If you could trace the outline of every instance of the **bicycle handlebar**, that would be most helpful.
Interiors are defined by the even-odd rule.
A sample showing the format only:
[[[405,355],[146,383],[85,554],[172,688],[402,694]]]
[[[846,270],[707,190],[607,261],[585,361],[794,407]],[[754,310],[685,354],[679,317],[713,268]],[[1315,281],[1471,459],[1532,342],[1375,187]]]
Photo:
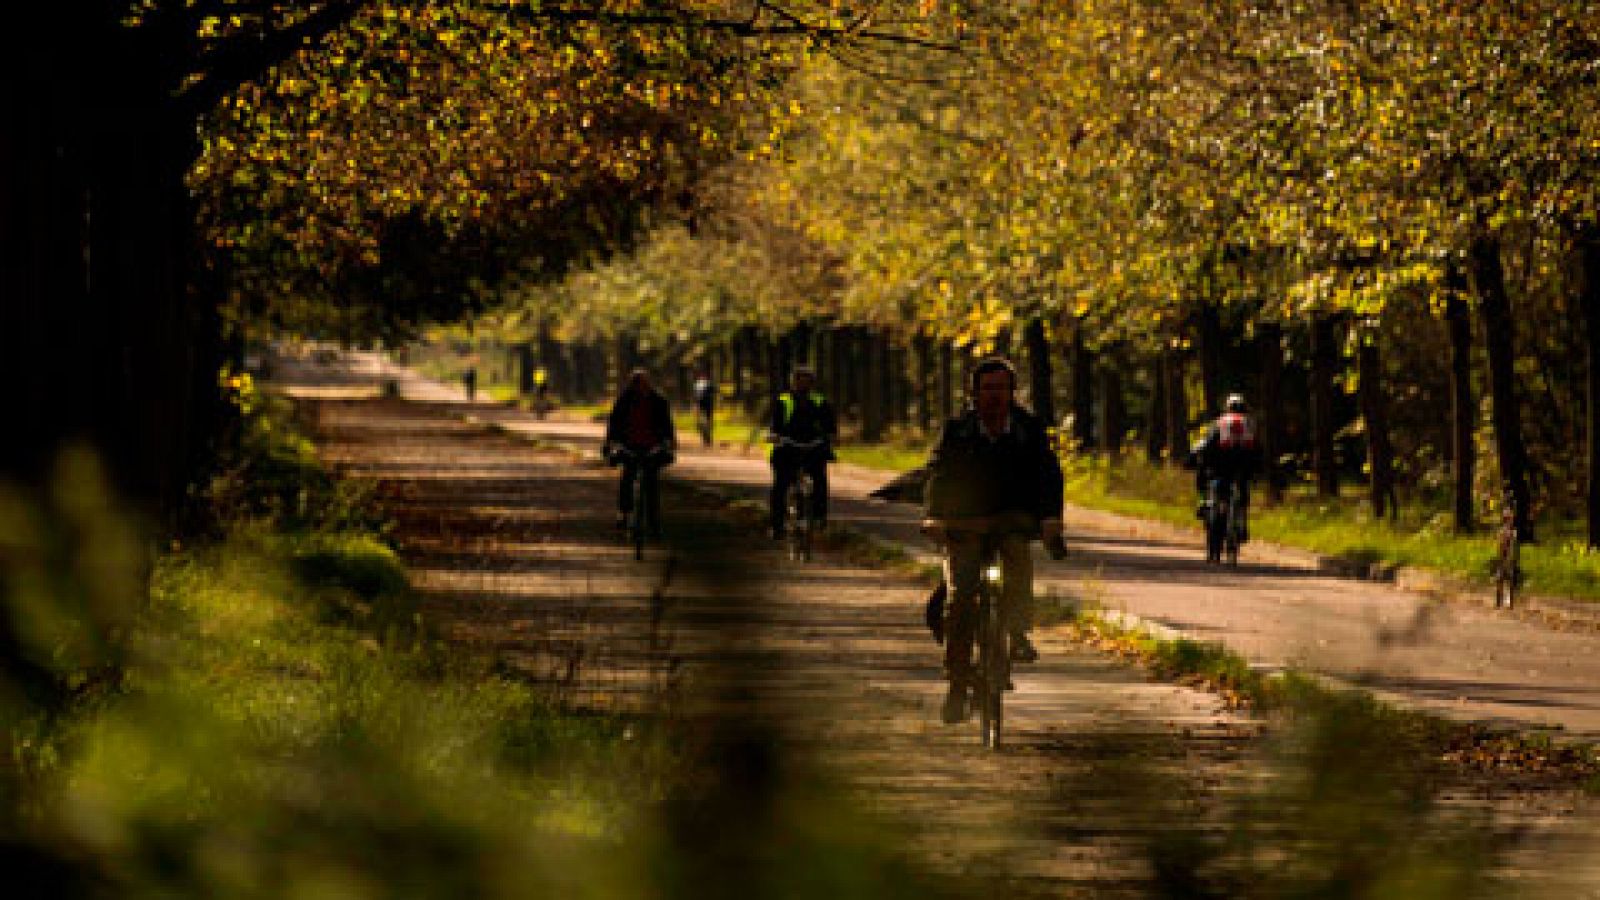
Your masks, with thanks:
[[[639,451],[623,446],[617,446],[608,450],[609,455],[614,458],[623,458],[639,460],[647,460],[652,457],[662,456],[667,453],[667,448],[663,443],[645,451]]]

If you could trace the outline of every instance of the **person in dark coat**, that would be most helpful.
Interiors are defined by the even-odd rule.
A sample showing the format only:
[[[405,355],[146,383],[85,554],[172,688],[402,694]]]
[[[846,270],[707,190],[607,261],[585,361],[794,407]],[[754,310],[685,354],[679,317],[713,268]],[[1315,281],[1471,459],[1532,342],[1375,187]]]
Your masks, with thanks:
[[[619,486],[617,526],[623,529],[632,510],[635,478],[642,478],[647,520],[652,534],[659,536],[660,529],[659,470],[673,461],[676,444],[675,429],[668,400],[654,386],[647,371],[639,367],[631,373],[627,384],[610,410],[602,453],[607,462],[623,468]]]
[[[1063,476],[1044,423],[1015,402],[1016,372],[1007,360],[991,357],[975,367],[969,384],[971,403],[963,414],[947,422],[927,465],[925,532],[943,541],[946,550],[945,581],[949,588],[944,619],[945,668],[950,684],[942,713],[945,723],[964,722],[973,670],[972,653],[984,535],[992,535],[1004,574],[1004,607],[1011,634],[1012,659],[1032,663],[1038,656],[1027,635],[1032,623],[1032,564],[1028,542],[1042,537],[1053,556],[1062,555]],[[962,529],[963,520],[984,522],[982,531]]]

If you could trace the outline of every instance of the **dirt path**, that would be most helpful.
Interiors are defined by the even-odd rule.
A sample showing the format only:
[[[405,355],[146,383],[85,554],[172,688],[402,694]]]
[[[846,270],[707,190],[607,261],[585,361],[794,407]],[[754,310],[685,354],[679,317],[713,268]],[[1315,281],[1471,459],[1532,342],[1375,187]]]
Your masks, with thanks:
[[[371,399],[381,372],[359,358],[354,368],[302,372],[297,393],[315,398],[324,456],[346,472],[375,479],[400,523],[406,554],[430,616],[453,639],[481,646],[584,707],[675,711],[723,722],[755,723],[783,736],[779,744],[821,770],[903,846],[912,865],[953,873],[1001,873],[1015,893],[1089,896],[1146,895],[1158,881],[1155,848],[1187,829],[1207,835],[1275,776],[1258,722],[1227,712],[1211,693],[1148,681],[1141,672],[1054,634],[1043,635],[1044,660],[1021,675],[1008,709],[1014,746],[997,755],[976,746],[976,728],[937,725],[938,653],[920,624],[922,588],[904,578],[826,558],[805,567],[789,563],[755,528],[731,519],[720,504],[680,490],[671,494],[671,543],[637,564],[610,526],[615,473],[465,421],[450,390],[409,378],[402,386],[413,402]],[[1078,558],[1046,577],[1077,592],[1091,572],[1099,590],[1170,592],[1177,607],[1185,590],[1226,600],[1237,589],[1356,591],[1360,586],[1269,568],[1223,579],[1180,561],[1184,549],[1111,534],[1077,533]],[[1461,787],[1446,802],[1492,811],[1494,833],[1516,848],[1503,868],[1529,887],[1572,876],[1586,827],[1572,813],[1583,801],[1571,791],[1507,790]],[[909,539],[907,512],[863,499],[879,477],[845,468],[838,480],[838,519],[894,538]],[[736,492],[759,491],[766,478],[764,462],[686,452],[674,477]],[[595,434],[586,423],[536,423],[484,405],[476,417],[580,443]],[[1248,622],[1235,601],[1226,614]]]

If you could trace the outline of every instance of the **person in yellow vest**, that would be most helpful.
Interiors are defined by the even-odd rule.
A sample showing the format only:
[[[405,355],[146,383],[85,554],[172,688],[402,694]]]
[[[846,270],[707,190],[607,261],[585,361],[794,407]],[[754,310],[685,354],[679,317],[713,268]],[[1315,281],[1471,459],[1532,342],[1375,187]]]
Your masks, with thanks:
[[[786,518],[786,495],[798,471],[804,468],[811,474],[815,488],[812,513],[818,524],[826,522],[828,507],[827,463],[835,458],[832,447],[837,435],[837,424],[833,406],[816,387],[815,371],[805,366],[797,366],[792,373],[790,390],[779,395],[772,411],[770,434],[774,447],[770,458],[773,480],[769,501],[771,534],[775,540],[783,538]]]
[[[534,410],[536,417],[541,418],[549,411],[549,378],[547,369],[542,365],[537,365],[532,374],[532,380],[534,388]]]

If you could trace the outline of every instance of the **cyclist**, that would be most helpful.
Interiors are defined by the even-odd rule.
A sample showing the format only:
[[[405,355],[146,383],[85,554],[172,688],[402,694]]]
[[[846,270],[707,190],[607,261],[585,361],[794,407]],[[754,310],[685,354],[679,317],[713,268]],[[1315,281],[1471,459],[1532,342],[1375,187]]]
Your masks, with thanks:
[[[770,457],[773,479],[769,500],[771,537],[780,541],[784,536],[786,513],[786,495],[798,472],[803,468],[811,475],[814,486],[812,515],[818,525],[825,524],[828,511],[827,463],[835,459],[832,446],[837,434],[836,418],[833,406],[815,386],[815,373],[809,366],[797,366],[791,374],[791,389],[779,395],[772,411],[769,437],[775,443]],[[816,448],[805,449],[791,444],[807,444],[820,441]]]
[[[536,416],[542,418],[548,410],[549,375],[546,366],[538,365],[531,374],[535,393],[534,408]]]
[[[1028,541],[1042,535],[1052,556],[1062,556],[1063,476],[1043,422],[1015,402],[1016,372],[1008,360],[996,357],[983,360],[973,370],[969,385],[970,404],[963,414],[947,422],[927,465],[925,533],[945,543],[945,581],[950,587],[945,624],[945,672],[950,684],[941,715],[946,724],[964,722],[973,672],[972,651],[976,621],[976,597],[981,577],[983,534],[953,529],[951,520],[983,518],[997,538],[1005,595],[1002,599],[1011,637],[1011,657],[1018,662],[1034,662],[1039,656],[1028,637],[1032,615],[1032,565]]]
[[[1196,516],[1204,521],[1208,516],[1210,491],[1214,488],[1220,495],[1237,482],[1240,496],[1238,515],[1240,544],[1248,540],[1249,484],[1260,468],[1262,454],[1254,420],[1249,414],[1248,404],[1240,393],[1228,394],[1224,404],[1224,412],[1211,424],[1193,452],[1196,472],[1196,486],[1201,496]]]
[[[646,369],[638,368],[632,371],[627,384],[616,400],[609,414],[602,453],[609,464],[622,466],[619,490],[617,528],[625,528],[632,509],[634,479],[642,477],[647,516],[652,536],[660,536],[659,469],[672,463],[675,446],[675,432],[668,401],[654,386]]]

